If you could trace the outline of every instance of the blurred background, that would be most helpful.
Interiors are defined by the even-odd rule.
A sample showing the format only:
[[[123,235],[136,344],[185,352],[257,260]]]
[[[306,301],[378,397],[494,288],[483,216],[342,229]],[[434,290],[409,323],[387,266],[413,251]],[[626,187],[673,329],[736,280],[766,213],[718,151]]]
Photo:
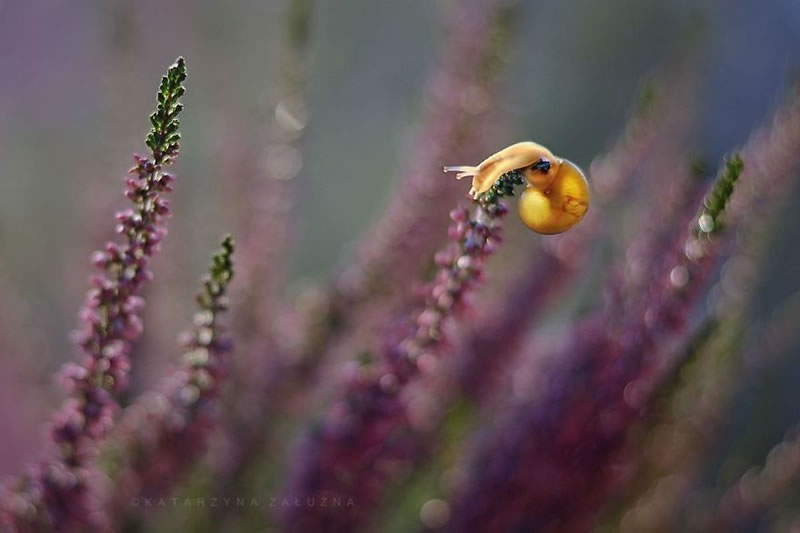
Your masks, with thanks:
[[[134,390],[144,390],[168,363],[175,337],[190,317],[196,281],[221,234],[237,226],[242,203],[241,175],[258,167],[244,156],[261,142],[274,113],[288,2],[278,0],[170,1],[0,0],[0,348],[0,372],[5,373],[0,393],[0,474],[18,473],[20,463],[39,452],[48,411],[62,398],[51,377],[61,364],[76,357],[68,339],[85,294],[89,253],[112,234],[112,214],[126,203],[119,191],[133,151],[143,151],[156,81],[178,54],[186,57],[189,70],[182,155],[174,171],[178,177],[168,238],[154,266],[157,278],[148,289],[142,364],[135,372]],[[800,73],[800,4],[795,0],[573,0],[525,0],[514,5],[507,45],[500,55],[493,139],[469,161],[444,161],[440,164],[474,164],[490,153],[518,140],[535,140],[584,167],[611,148],[652,82],[680,58],[691,57],[694,80],[691,153],[714,167],[775,111]],[[358,238],[368,231],[389,201],[394,186],[408,164],[425,101],[424,84],[436,69],[444,16],[456,0],[352,0],[344,2],[315,1],[309,29],[306,95],[298,172],[292,172],[291,247],[286,253],[288,280],[282,294],[290,302],[308,285],[323,285],[349,262]],[[800,416],[800,359],[784,357],[741,392],[738,414],[728,442],[741,463],[756,462]],[[776,236],[752,306],[754,317],[763,316],[800,289],[799,194],[795,191],[791,204],[777,222]],[[537,239],[509,216],[509,242],[524,249]],[[621,235],[647,213],[641,207],[619,222]],[[598,286],[589,277],[574,300],[578,306]]]

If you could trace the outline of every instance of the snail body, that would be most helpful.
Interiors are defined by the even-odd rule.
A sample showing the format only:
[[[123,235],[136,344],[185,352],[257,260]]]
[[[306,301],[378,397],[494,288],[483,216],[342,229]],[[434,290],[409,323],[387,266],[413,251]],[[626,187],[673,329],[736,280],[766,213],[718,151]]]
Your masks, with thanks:
[[[536,143],[530,142],[522,142],[510,146],[487,158],[477,166],[460,166],[444,167],[444,172],[457,172],[456,178],[472,177],[471,196],[476,199],[490,188],[505,173],[516,170],[521,172],[527,184],[519,200],[519,215],[524,224],[530,229],[541,234],[556,234],[568,230],[582,219],[588,208],[590,194],[586,177],[578,166],[567,160],[556,157],[550,150]]]

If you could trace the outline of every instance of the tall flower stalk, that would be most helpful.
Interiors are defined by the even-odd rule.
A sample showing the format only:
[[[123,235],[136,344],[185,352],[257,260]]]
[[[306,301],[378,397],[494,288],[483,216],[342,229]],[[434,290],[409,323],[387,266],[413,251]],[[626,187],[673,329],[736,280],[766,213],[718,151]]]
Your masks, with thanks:
[[[148,265],[166,234],[165,221],[170,213],[170,206],[164,195],[172,190],[173,176],[163,171],[177,158],[180,146],[179,115],[183,108],[179,101],[185,92],[186,66],[183,58],[179,58],[162,79],[157,98],[157,110],[149,117],[152,127],[145,141],[151,153],[147,156],[135,156],[135,164],[126,180],[126,195],[133,207],[116,213],[117,229],[122,241],[108,243],[103,250],[92,254],[92,263],[100,272],[92,277],[86,304],[80,313],[81,323],[76,339],[85,356],[81,363],[65,365],[62,375],[69,396],[56,416],[51,433],[57,452],[17,485],[17,497],[6,499],[14,504],[4,510],[20,530],[37,529],[64,531],[84,528],[95,512],[90,501],[90,483],[93,477],[92,462],[97,446],[111,427],[118,407],[117,395],[126,387],[130,365],[129,356],[133,342],[141,335],[143,327],[139,314],[144,304],[139,294],[143,285],[153,277]]]
[[[291,529],[314,531],[329,529],[355,531],[365,527],[372,519],[371,515],[389,485],[417,453],[420,445],[417,432],[426,429],[423,422],[408,411],[410,386],[419,380],[421,375],[435,373],[440,358],[444,323],[453,317],[481,276],[484,262],[502,241],[501,220],[507,209],[500,201],[502,197],[512,195],[514,187],[524,182],[519,171],[512,171],[502,177],[491,189],[474,201],[474,212],[462,207],[450,213],[454,223],[449,230],[449,244],[436,255],[437,273],[426,293],[425,303],[414,314],[407,333],[389,350],[382,362],[368,363],[354,371],[341,398],[335,401],[322,420],[311,429],[299,449],[286,493],[287,497],[300,498],[331,496],[348,502],[343,509],[317,507],[289,508],[281,519]]]
[[[130,521],[142,518],[133,516],[138,509],[130,505],[137,498],[156,498],[168,495],[170,491],[206,449],[209,434],[218,421],[220,391],[227,373],[228,362],[226,356],[232,344],[219,320],[228,307],[227,291],[234,274],[232,258],[235,246],[231,237],[226,237],[222,242],[221,249],[215,254],[196,299],[198,307],[192,328],[183,335],[182,342],[186,348],[181,367],[164,381],[161,392],[146,394],[127,409],[108,451],[108,460],[115,489],[110,494],[108,505],[113,516],[128,516]]]

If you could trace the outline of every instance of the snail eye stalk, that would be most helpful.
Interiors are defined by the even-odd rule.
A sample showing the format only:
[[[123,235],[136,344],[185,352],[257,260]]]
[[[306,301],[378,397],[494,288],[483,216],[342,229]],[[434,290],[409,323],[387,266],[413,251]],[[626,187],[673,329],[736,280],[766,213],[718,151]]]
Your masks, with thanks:
[[[549,160],[545,159],[546,158],[541,158],[530,166],[531,170],[538,171],[546,174],[549,172],[552,166]]]

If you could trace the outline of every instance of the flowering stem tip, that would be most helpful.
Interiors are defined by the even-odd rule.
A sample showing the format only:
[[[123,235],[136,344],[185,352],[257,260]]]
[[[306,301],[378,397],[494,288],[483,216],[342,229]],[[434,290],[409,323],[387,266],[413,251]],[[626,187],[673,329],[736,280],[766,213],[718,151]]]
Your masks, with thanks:
[[[720,173],[706,197],[702,208],[697,220],[695,235],[719,233],[724,227],[722,217],[733,193],[735,185],[744,170],[744,162],[739,154],[734,154],[726,159]]]
[[[204,309],[214,312],[225,309],[227,305],[224,299],[224,295],[228,284],[232,280],[234,272],[232,257],[234,250],[234,240],[230,235],[226,235],[222,241],[220,250],[213,255],[211,264],[208,274],[203,281],[203,289],[197,297],[198,304]]]
[[[152,126],[145,141],[151,152],[146,156],[135,155],[135,164],[126,180],[125,194],[132,206],[115,214],[120,241],[108,242],[103,249],[92,254],[91,261],[99,273],[93,274],[85,306],[81,312],[81,326],[75,337],[84,354],[82,362],[67,364],[61,374],[70,396],[56,415],[51,434],[59,452],[42,465],[23,485],[31,487],[20,496],[35,511],[33,519],[45,521],[58,531],[83,530],[88,529],[89,481],[95,447],[110,430],[119,407],[117,398],[127,385],[132,344],[142,334],[143,324],[140,315],[144,302],[139,293],[152,276],[149,266],[150,260],[158,251],[166,232],[165,223],[170,214],[170,205],[164,196],[173,190],[174,175],[163,172],[164,166],[171,164],[178,154],[180,137],[178,116],[184,107],[179,102],[185,91],[186,68],[184,59],[180,57],[163,78],[158,91],[156,111],[150,116]],[[11,511],[22,530],[30,529],[28,514]]]
[[[146,138],[146,143],[153,153],[155,164],[161,165],[170,163],[179,150],[180,134],[178,130],[180,123],[177,117],[184,107],[178,100],[186,93],[183,83],[186,79],[186,67],[184,57],[179,57],[162,78],[158,96],[158,103],[156,111],[149,116],[152,127]]]

